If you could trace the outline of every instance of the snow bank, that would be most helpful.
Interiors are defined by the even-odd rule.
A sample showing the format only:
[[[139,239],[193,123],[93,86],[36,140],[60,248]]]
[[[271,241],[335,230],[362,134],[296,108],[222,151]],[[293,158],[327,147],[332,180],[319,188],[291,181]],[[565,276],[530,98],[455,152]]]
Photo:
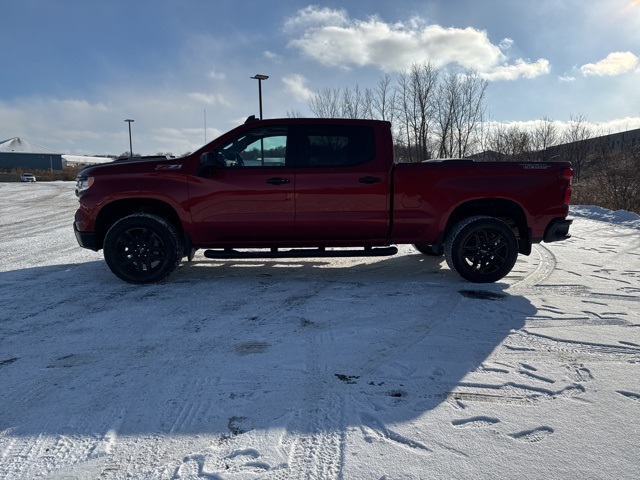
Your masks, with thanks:
[[[570,214],[576,217],[579,217],[619,224],[633,228],[640,229],[640,215],[629,211],[621,210],[612,211],[598,206],[570,206]]]

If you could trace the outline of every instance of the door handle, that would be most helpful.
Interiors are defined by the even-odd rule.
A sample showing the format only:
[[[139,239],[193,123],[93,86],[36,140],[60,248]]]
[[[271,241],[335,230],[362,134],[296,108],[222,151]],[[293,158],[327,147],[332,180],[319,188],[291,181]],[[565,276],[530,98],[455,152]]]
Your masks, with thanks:
[[[267,179],[266,182],[267,183],[274,185],[279,185],[286,184],[290,183],[290,180],[285,178],[277,177],[272,177],[274,178]]]
[[[373,177],[369,176],[367,177],[363,177],[359,179],[359,182],[362,183],[369,184],[378,183],[382,182],[382,179],[378,177]]]

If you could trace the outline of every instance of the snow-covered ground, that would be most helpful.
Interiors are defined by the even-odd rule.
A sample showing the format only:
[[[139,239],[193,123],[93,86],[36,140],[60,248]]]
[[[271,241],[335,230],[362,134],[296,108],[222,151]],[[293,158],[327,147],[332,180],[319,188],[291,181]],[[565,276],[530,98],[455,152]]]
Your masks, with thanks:
[[[596,478],[637,479],[640,475],[640,222],[638,215],[575,206],[571,240],[537,246],[530,257],[520,257],[512,274],[496,285],[474,285],[460,280],[440,258],[426,257],[405,246],[395,258],[212,261],[198,254],[192,264],[183,264],[163,285],[131,286],[112,276],[100,254],[78,248],[71,227],[76,204],[72,183],[66,183],[0,184],[0,477],[8,479],[142,478],[277,479]]]

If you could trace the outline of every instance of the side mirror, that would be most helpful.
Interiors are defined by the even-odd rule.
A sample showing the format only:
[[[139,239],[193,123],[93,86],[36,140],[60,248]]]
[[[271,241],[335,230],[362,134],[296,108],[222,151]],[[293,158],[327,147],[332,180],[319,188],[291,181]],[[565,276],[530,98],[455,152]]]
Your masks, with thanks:
[[[201,155],[200,160],[200,167],[211,167],[215,168],[218,167],[225,167],[226,163],[222,155],[217,152],[206,152]]]
[[[198,176],[206,178],[212,177],[214,170],[218,168],[225,167],[226,163],[222,155],[217,152],[206,152],[201,155],[200,159],[200,163],[198,171]]]

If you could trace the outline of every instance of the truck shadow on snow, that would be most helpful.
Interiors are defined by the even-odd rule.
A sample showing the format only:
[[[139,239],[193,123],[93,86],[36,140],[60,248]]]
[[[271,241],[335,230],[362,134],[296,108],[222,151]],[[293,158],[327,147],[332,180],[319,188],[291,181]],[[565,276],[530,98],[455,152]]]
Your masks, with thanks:
[[[116,279],[101,261],[0,273],[1,298],[6,307],[0,317],[2,331],[0,431],[10,429],[10,436],[81,434],[100,437],[113,430],[120,435],[167,435],[212,434],[228,439],[254,430],[280,428],[291,434],[337,431],[353,426],[374,428],[414,419],[445,402],[461,402],[456,392],[470,373],[481,372],[491,353],[502,346],[536,311],[526,298],[506,293],[507,283],[477,286],[463,281],[441,264],[442,259],[410,254],[376,260],[212,261],[199,259],[180,268],[165,284],[131,286]],[[37,292],[26,302],[24,291]]]

